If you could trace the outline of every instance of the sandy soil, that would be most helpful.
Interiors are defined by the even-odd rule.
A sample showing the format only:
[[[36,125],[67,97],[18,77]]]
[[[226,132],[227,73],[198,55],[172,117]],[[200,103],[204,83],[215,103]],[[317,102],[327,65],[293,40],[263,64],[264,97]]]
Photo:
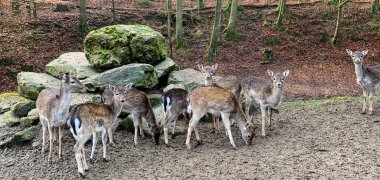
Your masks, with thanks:
[[[235,141],[239,149],[234,151],[223,131],[212,135],[210,132],[212,124],[206,121],[200,124],[200,132],[204,143],[190,152],[185,145],[185,135],[180,135],[170,142],[170,147],[163,145],[155,146],[151,138],[143,139],[138,147],[133,146],[133,134],[118,130],[115,135],[117,146],[109,148],[110,162],[104,162],[101,158],[101,144],[98,145],[95,163],[89,163],[90,169],[87,173],[87,179],[229,179],[376,179],[380,179],[380,153],[379,146],[380,140],[379,105],[375,106],[375,116],[360,115],[357,100],[351,100],[344,102],[339,102],[334,104],[290,102],[284,104],[280,109],[280,114],[274,115],[274,129],[267,137],[255,136],[252,146],[245,146],[235,126],[233,130]],[[41,147],[26,146],[11,149],[1,153],[0,164],[0,179],[70,179],[79,178],[72,148],[74,142],[67,130],[64,139],[64,159],[58,162],[56,154],[53,164],[49,165],[47,161],[47,153],[40,155]],[[180,121],[182,129],[186,128],[185,121]],[[90,144],[86,148],[87,156],[90,151]],[[255,134],[260,134],[258,127]]]

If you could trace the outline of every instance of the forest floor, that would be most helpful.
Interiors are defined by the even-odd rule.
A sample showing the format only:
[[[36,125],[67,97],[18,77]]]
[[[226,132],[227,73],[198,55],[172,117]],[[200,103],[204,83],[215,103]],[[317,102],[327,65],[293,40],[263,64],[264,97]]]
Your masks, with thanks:
[[[359,113],[360,102],[358,98],[352,98],[342,99],[337,98],[328,100],[289,101],[284,103],[280,110],[280,114],[274,114],[273,131],[267,131],[267,137],[255,136],[252,145],[245,146],[237,126],[232,127],[233,136],[238,149],[234,150],[231,145],[223,130],[214,134],[210,133],[213,124],[209,122],[200,122],[199,127],[203,144],[190,151],[185,146],[186,133],[179,135],[174,139],[169,139],[170,146],[163,145],[163,139],[160,140],[161,145],[155,146],[152,138],[139,139],[139,145],[135,147],[133,141],[133,134],[125,131],[116,131],[114,138],[117,144],[113,147],[108,146],[109,162],[104,162],[101,157],[102,151],[102,144],[98,143],[94,161],[90,164],[86,179],[380,179],[380,153],[379,149],[380,135],[379,106],[380,98],[375,105],[375,116],[363,115]],[[53,163],[49,165],[47,160],[48,152],[41,154],[41,144],[24,146],[0,151],[0,179],[78,179],[77,166],[72,149],[75,142],[69,131],[65,130],[65,135],[63,139],[63,160],[58,160],[57,150],[58,144],[54,145]],[[187,125],[184,120],[179,120],[177,131],[186,132]],[[87,143],[86,150],[88,156],[91,149],[91,143]],[[258,123],[259,116],[254,116],[256,126],[261,127]],[[41,142],[41,128],[36,141]],[[260,134],[260,128],[256,128],[256,135]],[[191,143],[194,145],[194,135]]]
[[[208,45],[214,10],[210,8],[201,11],[199,18],[194,10],[186,10],[184,23],[186,47],[185,51],[175,51],[172,58],[183,68],[196,68],[198,64],[219,64],[217,74],[222,75],[235,75],[241,78],[251,75],[258,76],[269,79],[266,73],[267,68],[279,73],[289,68],[290,74],[286,81],[285,90],[286,99],[322,98],[345,95],[361,95],[361,88],[355,83],[354,65],[344,49],[360,50],[369,49],[369,53],[364,60],[366,65],[380,64],[380,18],[370,18],[368,14],[369,9],[368,4],[358,3],[349,3],[344,12],[337,48],[333,48],[330,42],[335,26],[336,9],[323,3],[304,4],[289,6],[290,20],[286,22],[282,31],[274,30],[273,25],[276,19],[275,2],[265,7],[265,1],[242,1],[245,6],[244,10],[239,12],[238,30],[242,37],[240,41],[226,41],[221,34],[218,49],[219,55],[211,62],[206,62],[204,57]],[[21,15],[13,16],[7,11],[1,12],[0,31],[0,92],[16,91],[16,74],[21,71],[28,71],[43,72],[46,64],[63,53],[74,51],[83,51],[83,41],[85,34],[77,33],[78,9],[74,7],[68,12],[52,12],[52,4],[46,3],[38,9],[38,19],[34,20],[27,14],[25,6],[21,7]],[[117,1],[117,15],[119,23],[130,24],[146,24],[166,35],[166,18],[164,1]],[[112,23],[109,3],[101,6],[90,1],[87,12],[90,28],[95,29]],[[264,47],[272,49],[275,59],[269,64],[262,64],[262,58],[261,51]],[[192,9],[195,5],[194,1],[185,1],[185,9]],[[228,24],[228,16],[223,16],[222,29]],[[212,1],[206,0],[206,6],[212,6]],[[9,5],[3,3],[1,7],[10,9]]]

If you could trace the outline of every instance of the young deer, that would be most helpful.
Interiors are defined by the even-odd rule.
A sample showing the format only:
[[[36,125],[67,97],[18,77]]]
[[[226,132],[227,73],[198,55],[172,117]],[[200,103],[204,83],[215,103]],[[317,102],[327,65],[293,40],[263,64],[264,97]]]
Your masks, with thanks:
[[[67,123],[74,137],[77,141],[74,147],[75,157],[77,162],[78,170],[80,175],[84,176],[84,171],[88,170],[88,168],[85,157],[85,151],[84,146],[85,142],[89,139],[92,134],[93,138],[93,144],[92,148],[91,157],[92,159],[94,153],[97,139],[96,136],[97,131],[102,133],[103,157],[106,161],[106,136],[107,129],[110,129],[114,122],[120,114],[123,104],[125,101],[124,95],[131,86],[127,86],[122,88],[117,88],[112,86],[111,90],[114,94],[110,103],[111,104],[95,104],[91,103],[83,104],[78,105],[73,108]]]
[[[164,93],[161,100],[162,104],[165,114],[165,120],[163,125],[165,142],[168,146],[168,128],[170,124],[174,121],[174,126],[172,132],[172,136],[173,138],[175,132],[176,122],[178,118],[181,113],[185,115],[188,119],[190,119],[187,112],[187,108],[188,104],[187,97],[188,93],[186,90],[178,88],[173,88],[175,89],[171,89]]]
[[[365,114],[367,107],[367,103],[368,105],[368,114],[371,115],[373,114],[373,97],[379,89],[380,85],[380,64],[374,66],[368,67],[364,67],[363,64],[364,57],[368,52],[368,50],[352,52],[351,50],[347,49],[346,50],[347,52],[351,57],[355,66],[355,71],[357,83],[361,86],[363,90],[364,100],[362,109],[361,113]]]
[[[58,138],[59,146],[59,158],[61,158],[62,150],[61,142],[62,134],[62,127],[65,123],[69,113],[69,108],[72,97],[72,92],[80,90],[85,93],[86,88],[72,73],[66,74],[61,73],[60,76],[61,81],[60,90],[58,91],[52,88],[45,89],[40,92],[36,101],[36,105],[39,115],[42,126],[43,131],[42,154],[45,150],[46,138],[46,128],[49,132],[49,152],[48,161],[51,161],[52,157],[52,149],[54,138],[55,140],[54,128],[58,126],[59,132],[59,140]]]
[[[132,118],[135,129],[134,140],[135,145],[139,144],[138,143],[138,132],[140,128],[140,136],[145,137],[142,127],[141,128],[142,122],[142,117],[146,120],[148,124],[151,129],[151,134],[152,132],[156,145],[160,144],[159,143],[160,131],[160,126],[157,122],[150,103],[148,98],[145,93],[142,92],[132,87],[131,88],[132,84],[129,84],[130,88],[126,91],[125,96],[125,104],[124,102],[122,111],[125,112],[130,113],[132,114]],[[107,100],[107,94],[110,92],[106,92],[107,90],[103,93],[103,98],[106,102]]]
[[[220,113],[229,138],[231,143],[234,148],[236,148],[232,135],[231,130],[230,122],[230,118],[234,119],[237,123],[240,130],[242,134],[243,140],[245,141],[246,145],[250,145],[253,137],[253,127],[252,123],[246,121],[246,119],[238,102],[235,96],[229,91],[218,87],[212,86],[205,86],[203,87],[199,87],[191,92],[189,93],[188,100],[189,101],[188,112],[192,111],[192,117],[189,123],[189,125],[186,143],[187,146],[190,150],[191,148],[190,140],[193,129],[194,129],[197,140],[200,144],[201,140],[198,130],[197,125],[200,119],[208,112],[215,114]]]
[[[270,77],[272,81],[272,84],[258,77],[252,76],[245,78],[241,82],[242,90],[241,94],[243,95],[245,102],[245,111],[246,117],[250,117],[249,114],[249,110],[254,101],[260,105],[262,120],[262,136],[266,136],[265,129],[266,119],[269,115],[269,122],[270,128],[272,131],[271,121],[272,115],[272,111],[277,109],[281,102],[283,95],[283,88],[286,77],[289,75],[289,70],[284,71],[283,73],[277,74],[269,70],[267,72]]]
[[[215,72],[218,66],[218,64],[216,64],[212,66],[207,66],[203,67],[203,66],[198,64],[198,68],[203,74],[205,78],[205,85],[212,85],[223,88],[224,89],[229,90],[234,94],[238,101],[239,102],[241,88],[240,83],[237,78],[237,77],[232,75],[224,77],[221,79],[215,82],[213,80],[213,75]],[[214,122],[213,130],[217,129],[218,130],[220,129],[219,120],[220,115],[218,114],[213,114],[213,124]]]

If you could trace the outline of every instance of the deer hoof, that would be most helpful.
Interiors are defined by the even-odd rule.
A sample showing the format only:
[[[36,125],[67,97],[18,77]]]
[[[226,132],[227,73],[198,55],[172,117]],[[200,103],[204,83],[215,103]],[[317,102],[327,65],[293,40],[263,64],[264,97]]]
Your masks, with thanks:
[[[86,178],[85,173],[83,172],[79,172],[80,176],[82,179]]]

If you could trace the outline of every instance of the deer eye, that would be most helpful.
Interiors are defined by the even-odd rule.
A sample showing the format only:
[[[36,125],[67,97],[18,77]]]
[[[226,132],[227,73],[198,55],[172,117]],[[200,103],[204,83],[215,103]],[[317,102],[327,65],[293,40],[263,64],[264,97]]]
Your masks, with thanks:
[[[75,84],[75,81],[72,81],[69,83],[74,84]]]

